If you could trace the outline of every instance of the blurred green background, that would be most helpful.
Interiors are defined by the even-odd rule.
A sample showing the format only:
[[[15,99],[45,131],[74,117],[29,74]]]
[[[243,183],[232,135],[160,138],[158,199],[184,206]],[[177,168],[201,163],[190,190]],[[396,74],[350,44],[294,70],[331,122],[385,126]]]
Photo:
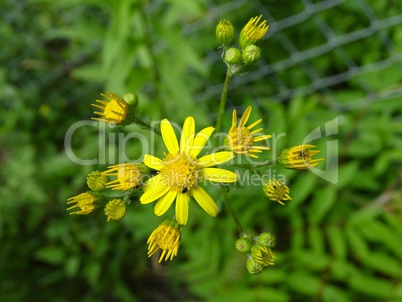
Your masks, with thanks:
[[[1,20],[0,27],[0,107],[1,111],[0,138],[1,183],[0,192],[0,301],[362,301],[402,301],[402,201],[401,182],[402,138],[402,0],[309,1],[215,1],[59,0],[1,0],[0,5]],[[123,221],[107,223],[104,215],[68,216],[65,199],[87,190],[85,180],[87,173],[96,169],[104,170],[107,165],[79,166],[66,157],[63,138],[70,126],[93,115],[90,104],[106,89],[121,95],[131,91],[139,95],[141,112],[154,121],[165,117],[180,124],[188,114],[195,116],[197,130],[214,123],[225,71],[215,38],[215,25],[224,17],[232,22],[238,32],[250,18],[261,13],[271,26],[260,46],[264,55],[251,73],[235,79],[230,89],[225,127],[229,127],[231,109],[253,105],[252,119],[264,117],[264,131],[275,134],[286,133],[262,160],[273,158],[283,147],[301,143],[307,134],[320,126],[324,137],[316,142],[325,155],[327,141],[339,140],[339,177],[336,183],[329,182],[310,172],[297,173],[276,167],[274,173],[286,175],[293,199],[283,207],[266,199],[259,186],[234,187],[229,194],[247,232],[255,234],[270,230],[277,238],[275,266],[267,268],[260,275],[249,275],[245,268],[245,256],[235,251],[236,229],[225,209],[214,220],[192,203],[189,222],[184,231],[178,256],[171,262],[158,265],[156,257],[147,259],[147,237],[163,219],[153,216],[153,206],[130,207]],[[84,127],[75,132],[72,144],[74,153],[86,159],[98,158],[98,128]],[[122,151],[134,158],[141,156],[140,143],[134,140],[122,150],[116,142],[108,142],[107,158],[114,162]],[[338,135],[324,136],[325,123],[336,118],[339,122]],[[106,128],[107,133],[144,131],[132,126],[124,128]],[[220,193],[211,186],[210,191],[221,208]]]

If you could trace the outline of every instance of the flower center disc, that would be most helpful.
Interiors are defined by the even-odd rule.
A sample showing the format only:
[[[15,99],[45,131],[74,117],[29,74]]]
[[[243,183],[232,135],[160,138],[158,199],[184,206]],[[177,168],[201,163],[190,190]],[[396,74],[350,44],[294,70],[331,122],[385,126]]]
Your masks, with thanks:
[[[199,166],[194,158],[187,154],[180,153],[176,155],[170,154],[165,155],[164,163],[164,167],[161,171],[163,179],[163,183],[171,187],[178,192],[182,192],[184,193],[191,189],[191,187],[195,185],[202,180],[203,176],[203,170]]]
[[[236,128],[236,132],[232,133],[229,134],[228,139],[229,144],[231,145],[233,149],[247,151],[252,147],[254,143],[254,139],[249,130],[246,127]]]
[[[125,118],[127,113],[127,109],[124,103],[121,103],[113,99],[107,104],[105,109],[104,112],[105,118],[109,120],[115,121],[118,123],[122,122]]]

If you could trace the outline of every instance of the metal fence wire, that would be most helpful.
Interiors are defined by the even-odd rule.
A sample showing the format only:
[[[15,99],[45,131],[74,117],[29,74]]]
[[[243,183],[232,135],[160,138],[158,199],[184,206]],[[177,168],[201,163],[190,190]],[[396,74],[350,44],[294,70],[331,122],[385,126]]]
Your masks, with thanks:
[[[286,5],[287,1],[253,2],[240,0],[230,2],[216,7],[214,19],[218,20],[230,12],[252,6],[252,10],[261,13],[271,26],[263,42],[268,54],[264,56],[258,69],[242,77],[236,77],[234,87],[242,86],[257,81],[246,93],[257,96],[263,94],[274,100],[283,101],[296,95],[303,96],[318,92],[324,94],[334,109],[343,110],[358,108],[372,102],[378,102],[390,99],[402,98],[402,30],[397,31],[398,25],[402,24],[402,1],[336,0],[313,1],[309,0],[292,1],[292,7],[298,2],[299,12],[278,20],[269,9],[277,5]],[[316,43],[307,48],[298,47],[298,38],[290,37],[289,32],[296,33],[305,26],[309,26],[310,31],[301,31],[300,36],[310,32],[323,37],[318,45]],[[218,96],[223,86],[212,85],[196,96],[199,101]],[[328,55],[331,59],[335,54],[339,68],[323,72],[320,60],[314,60]],[[335,93],[343,87],[353,88],[356,92],[353,99],[343,103]],[[359,29],[348,31],[346,25],[342,31],[338,28],[334,29],[334,18],[340,23],[345,22],[358,24]],[[269,54],[271,48],[281,48],[285,57],[273,61]],[[289,80],[296,74],[305,80],[295,86]],[[370,45],[374,45],[381,56],[370,57]],[[376,7],[382,4],[381,16],[376,14]],[[346,15],[345,11],[353,10],[353,15]],[[189,31],[197,30],[193,23]],[[309,39],[308,35],[299,39]],[[221,60],[217,55],[213,60]],[[266,90],[261,86],[267,85]]]

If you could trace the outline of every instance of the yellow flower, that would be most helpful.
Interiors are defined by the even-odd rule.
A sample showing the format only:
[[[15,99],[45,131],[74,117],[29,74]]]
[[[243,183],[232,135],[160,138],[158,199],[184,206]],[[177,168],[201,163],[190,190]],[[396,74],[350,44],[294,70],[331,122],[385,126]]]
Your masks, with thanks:
[[[94,196],[87,192],[85,192],[71,198],[67,199],[67,204],[71,204],[75,203],[74,205],[66,209],[69,210],[78,208],[76,212],[71,212],[70,215],[74,214],[83,215],[87,215],[91,213],[96,208],[95,204],[96,200]]]
[[[133,113],[129,104],[125,102],[122,98],[113,93],[108,91],[107,93],[108,95],[102,93],[100,94],[108,100],[106,101],[100,100],[96,100],[97,104],[90,104],[93,106],[102,110],[102,112],[96,111],[94,113],[101,116],[103,118],[92,118],[93,120],[102,121],[111,124],[128,124],[132,122],[131,118]]]
[[[172,258],[177,255],[179,247],[182,228],[174,219],[167,219],[154,230],[150,236],[147,242],[148,246],[148,257],[150,257],[154,254],[160,249],[164,250],[163,251],[159,259],[159,264],[165,256],[165,261],[174,259]]]
[[[94,191],[99,191],[104,189],[106,184],[108,181],[108,177],[104,175],[99,171],[94,171],[90,173],[89,173],[87,177],[87,184],[90,189]]]
[[[251,252],[251,256],[254,260],[255,262],[264,266],[274,265],[274,261],[276,258],[275,254],[268,247],[260,245],[261,244],[257,244],[252,247]]]
[[[306,170],[314,167],[318,165],[325,158],[313,159],[312,157],[320,152],[320,150],[310,150],[316,147],[315,145],[306,145],[298,145],[293,147],[289,149],[284,149],[281,153],[279,158],[279,162],[286,168],[291,169],[302,170]]]
[[[290,194],[290,190],[285,184],[283,181],[278,181],[274,179],[273,179],[269,181],[264,185],[264,192],[267,197],[269,197],[270,200],[275,201],[283,205],[285,204],[281,201],[284,201],[291,200]]]
[[[157,175],[150,179],[143,185],[144,193],[140,199],[141,203],[147,204],[157,200],[154,210],[155,214],[159,216],[164,214],[167,211],[174,201],[176,201],[175,208],[177,222],[182,225],[187,224],[190,198],[192,195],[200,206],[210,215],[214,217],[218,214],[218,209],[214,201],[210,196],[199,184],[205,180],[223,183],[235,182],[237,179],[237,175],[231,171],[211,167],[228,161],[234,157],[233,152],[225,151],[214,153],[197,158],[215,128],[207,127],[195,136],[195,122],[192,116],[186,118],[181,135],[180,142],[180,148],[172,126],[167,119],[162,120],[161,125],[161,131],[162,137],[168,151],[163,160],[148,154],[144,156],[144,164],[153,169],[159,171]]]
[[[266,20],[263,21],[259,24],[262,15],[261,15],[250,19],[249,22],[245,25],[240,34],[239,39],[239,44],[243,50],[247,45],[254,44],[263,38],[263,37],[266,33],[269,27]]]
[[[102,175],[109,176],[116,176],[118,179],[111,181],[106,184],[106,188],[112,188],[112,190],[118,190],[125,191],[135,187],[139,185],[141,181],[142,174],[140,169],[138,165],[131,163],[126,163],[122,164],[118,164],[109,166],[109,170],[102,172]]]
[[[126,209],[127,207],[125,203],[120,199],[113,199],[108,202],[106,206],[104,211],[106,216],[108,216],[107,222],[108,221],[113,220],[117,221],[124,217],[126,213]]]
[[[250,105],[246,110],[241,118],[238,127],[237,124],[237,114],[236,110],[233,110],[232,121],[232,125],[227,136],[226,141],[232,151],[239,154],[244,154],[250,157],[257,158],[259,157],[252,153],[260,153],[264,150],[269,150],[269,147],[261,146],[254,146],[254,143],[267,139],[271,137],[271,135],[262,135],[255,137],[255,135],[263,130],[263,128],[259,128],[255,130],[251,131],[252,129],[262,121],[262,119],[258,120],[249,126],[247,128],[245,125],[249,119],[252,108]]]

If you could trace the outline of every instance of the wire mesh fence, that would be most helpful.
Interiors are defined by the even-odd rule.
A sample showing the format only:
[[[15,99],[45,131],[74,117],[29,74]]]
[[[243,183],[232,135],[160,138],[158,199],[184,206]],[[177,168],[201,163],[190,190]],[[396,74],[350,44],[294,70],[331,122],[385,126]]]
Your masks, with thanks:
[[[402,75],[402,33],[396,29],[402,22],[401,3],[397,1],[333,0],[318,1],[302,0],[296,6],[293,1],[292,6],[298,8],[297,12],[279,19],[269,10],[277,4],[272,3],[241,1],[235,1],[216,7],[217,19],[235,10],[240,10],[251,5],[267,19],[270,27],[265,40],[267,53],[258,69],[244,77],[237,77],[234,87],[249,84],[260,79],[260,83],[252,87],[275,100],[285,100],[297,95],[302,96],[317,92],[324,93],[332,107],[338,109],[353,109],[371,102],[377,102],[393,98],[402,97],[402,86],[400,82]],[[356,89],[356,96],[345,104],[331,93],[347,86]],[[197,96],[198,101],[218,96],[221,90],[221,85],[212,85]],[[326,58],[331,60],[336,57],[338,69],[334,70],[324,69],[325,61],[319,59]],[[271,48],[278,48],[283,54],[282,58],[270,57]],[[381,57],[370,57],[369,53],[372,44],[381,53]],[[301,73],[304,81],[298,81],[296,86],[287,79],[294,77],[295,72],[299,78]],[[294,33],[299,31],[301,36],[295,38],[286,31],[291,28]],[[276,88],[266,89],[257,86],[264,86],[264,80]],[[306,40],[316,38],[312,43],[299,43],[299,40]],[[381,15],[376,15],[376,8],[381,5]],[[335,26],[334,20],[341,24],[345,22],[345,26]],[[198,29],[193,23],[190,32]]]

